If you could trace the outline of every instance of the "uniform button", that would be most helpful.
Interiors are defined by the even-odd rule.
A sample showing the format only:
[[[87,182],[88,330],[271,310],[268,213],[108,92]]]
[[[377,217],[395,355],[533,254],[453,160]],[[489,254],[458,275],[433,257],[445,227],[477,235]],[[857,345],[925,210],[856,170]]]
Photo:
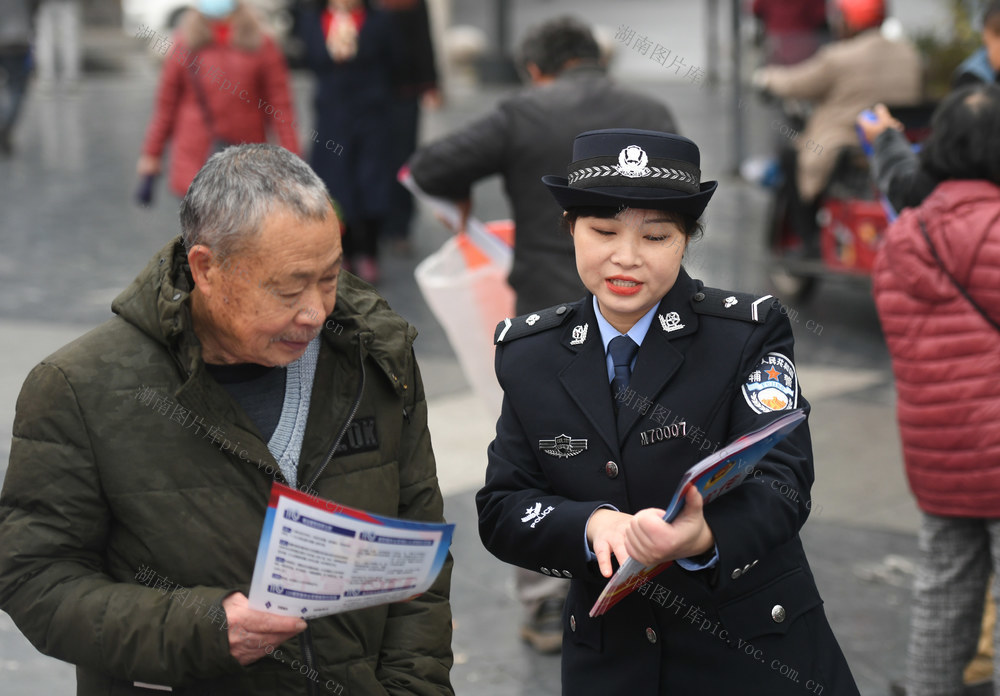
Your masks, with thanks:
[[[706,296],[703,292],[698,292],[693,296],[693,300],[697,302],[700,302],[704,300]]]
[[[783,606],[779,605],[775,605],[771,611],[771,617],[774,622],[779,623],[783,622],[786,617],[786,612]]]
[[[564,577],[568,578],[572,578],[572,574],[571,572],[567,570],[563,570],[562,573]]]
[[[606,474],[609,478],[613,479],[617,477],[619,473],[619,469],[617,464],[613,461],[609,461],[606,463],[605,470]]]
[[[571,631],[576,632],[577,627],[577,623],[574,615],[571,614],[569,621],[570,625]]]
[[[738,579],[742,574],[742,569],[738,568],[737,568],[732,571],[731,578],[734,580]]]
[[[655,644],[657,641],[657,635],[653,628],[647,626],[646,631],[646,637],[650,644]]]
[[[562,306],[561,306],[556,309],[556,313],[557,315],[561,315],[565,313],[567,311],[567,307],[564,305]]]
[[[550,575],[550,571],[549,569],[545,567],[541,567],[540,570],[543,574]]]

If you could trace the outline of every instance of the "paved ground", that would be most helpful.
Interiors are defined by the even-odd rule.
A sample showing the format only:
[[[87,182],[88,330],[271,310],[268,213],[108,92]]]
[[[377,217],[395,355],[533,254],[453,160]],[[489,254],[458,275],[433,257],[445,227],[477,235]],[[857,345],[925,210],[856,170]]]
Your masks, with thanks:
[[[161,189],[155,209],[142,211],[130,204],[134,164],[150,108],[156,73],[139,54],[125,56],[121,71],[90,75],[79,92],[32,94],[17,137],[19,156],[0,163],[0,401],[0,477],[5,471],[14,401],[26,372],[43,356],[107,317],[110,300],[176,231],[176,202]],[[825,284],[812,303],[792,308],[802,385],[814,408],[811,419],[816,457],[815,511],[803,534],[831,620],[865,695],[884,694],[902,666],[917,515],[902,474],[888,359],[865,283],[839,281]],[[418,294],[413,277],[414,264],[441,245],[447,234],[423,213],[414,227],[415,257],[385,257],[383,291],[395,308],[421,329],[417,345],[431,405],[431,427],[445,491],[447,517],[456,524],[454,597],[456,666],[452,676],[458,693],[484,696],[559,694],[558,659],[537,657],[516,641],[517,605],[512,596],[512,574],[483,550],[476,533],[473,493],[481,481],[485,459],[483,452],[492,435],[492,417],[470,391],[444,335]],[[731,146],[726,125],[727,95],[695,87],[628,54],[615,67],[620,78],[670,103],[685,133],[701,144],[705,176],[722,180],[710,211],[705,238],[690,250],[687,268],[708,283],[750,291],[771,291],[762,246],[762,226],[768,198],[763,191],[724,176]],[[39,655],[0,612],[0,696],[73,693],[73,668]],[[692,64],[705,60],[699,32],[679,29],[700,22],[694,3],[666,2],[655,5],[633,1],[608,6],[592,3],[595,20],[613,29],[621,24],[653,26]],[[446,108],[425,120],[426,138],[446,132],[487,109],[503,93],[497,90],[453,90]],[[757,104],[747,105],[751,152],[766,152],[770,143],[769,118]],[[476,189],[477,214],[487,219],[507,216],[499,185],[492,181]],[[519,3],[515,27],[571,8],[569,3],[550,0],[535,4]],[[486,23],[478,4],[457,2],[454,18],[467,23]],[[296,76],[296,99],[304,115],[309,113],[309,79]],[[913,2],[907,21],[918,22],[934,14],[933,2]]]

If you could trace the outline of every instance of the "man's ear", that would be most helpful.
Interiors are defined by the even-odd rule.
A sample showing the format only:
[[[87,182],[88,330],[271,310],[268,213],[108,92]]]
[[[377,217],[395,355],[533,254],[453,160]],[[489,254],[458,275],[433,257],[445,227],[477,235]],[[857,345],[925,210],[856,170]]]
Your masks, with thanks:
[[[209,293],[214,285],[218,282],[219,267],[212,251],[209,247],[201,244],[196,244],[189,249],[187,257],[193,281],[196,287],[203,293]]]

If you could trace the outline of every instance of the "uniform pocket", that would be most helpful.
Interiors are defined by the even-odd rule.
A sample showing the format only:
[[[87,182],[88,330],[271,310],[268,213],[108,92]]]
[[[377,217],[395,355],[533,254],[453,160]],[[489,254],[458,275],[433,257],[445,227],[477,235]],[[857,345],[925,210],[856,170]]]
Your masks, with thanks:
[[[578,591],[574,583],[568,596],[563,614],[564,640],[568,640],[576,645],[585,646],[599,653],[602,649],[603,617],[589,617],[589,610],[596,599],[596,596],[588,601],[588,593]]]
[[[746,640],[770,634],[785,635],[795,621],[806,612],[822,604],[822,600],[812,578],[802,568],[797,568],[738,598],[729,601],[719,606],[720,618],[733,637],[738,636]]]

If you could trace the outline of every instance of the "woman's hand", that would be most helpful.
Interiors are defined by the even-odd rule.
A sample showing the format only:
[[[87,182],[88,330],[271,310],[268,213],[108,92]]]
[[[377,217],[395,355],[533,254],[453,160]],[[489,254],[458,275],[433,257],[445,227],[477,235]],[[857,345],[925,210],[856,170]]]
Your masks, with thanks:
[[[856,122],[869,143],[874,143],[875,139],[883,132],[889,128],[903,131],[903,125],[896,119],[891,114],[886,106],[880,103],[875,106],[872,110],[876,117],[875,121],[869,120],[862,115],[858,116]]]
[[[688,492],[682,512],[671,524],[662,519],[665,510],[649,508],[637,512],[632,518],[625,535],[625,549],[627,554],[646,568],[666,561],[694,557],[713,549],[715,543],[714,536],[704,517],[702,497],[696,488],[692,487]]]
[[[605,577],[611,577],[612,571],[611,554],[613,553],[621,565],[627,559],[627,553],[625,549],[625,534],[634,516],[609,509],[603,508],[595,511],[591,516],[588,522],[586,532],[587,540],[596,555],[601,573]]]
[[[137,174],[141,177],[152,175],[159,175],[161,172],[161,165],[160,158],[145,154],[140,156],[137,165]]]

